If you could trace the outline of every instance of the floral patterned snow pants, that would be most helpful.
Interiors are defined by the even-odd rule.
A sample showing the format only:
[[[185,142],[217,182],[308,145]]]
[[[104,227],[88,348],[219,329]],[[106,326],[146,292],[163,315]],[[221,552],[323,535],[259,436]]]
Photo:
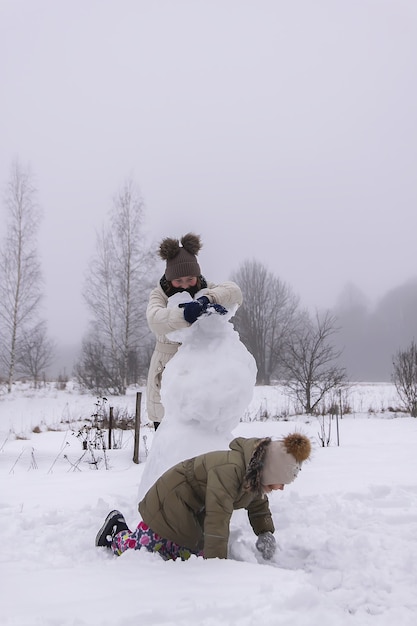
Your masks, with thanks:
[[[194,552],[171,541],[161,537],[150,529],[148,525],[141,521],[134,532],[127,530],[119,532],[114,538],[112,542],[111,548],[114,554],[118,556],[129,549],[137,550],[144,547],[151,552],[157,552],[165,560],[175,560],[179,557],[184,561],[190,558],[190,555],[203,556],[202,552]]]

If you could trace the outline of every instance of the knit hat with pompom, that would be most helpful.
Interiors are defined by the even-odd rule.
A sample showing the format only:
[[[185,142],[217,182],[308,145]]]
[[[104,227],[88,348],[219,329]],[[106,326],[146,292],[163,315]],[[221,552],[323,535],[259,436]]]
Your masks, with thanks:
[[[196,256],[201,248],[202,244],[199,236],[189,232],[180,239],[166,238],[160,243],[159,254],[162,259],[166,261],[165,277],[169,281],[187,276],[201,276],[201,271]]]
[[[279,441],[271,441],[267,447],[261,474],[261,482],[263,485],[284,484],[289,484],[296,478],[303,462],[309,458],[311,451],[311,443],[307,436],[299,433],[293,433],[288,435]]]

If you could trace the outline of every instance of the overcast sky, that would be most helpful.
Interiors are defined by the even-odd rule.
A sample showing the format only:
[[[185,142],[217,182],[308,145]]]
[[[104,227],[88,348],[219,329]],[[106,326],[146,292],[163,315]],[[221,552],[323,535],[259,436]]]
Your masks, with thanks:
[[[0,180],[4,187],[14,158],[32,167],[44,216],[38,237],[46,288],[45,310],[51,334],[61,342],[78,341],[88,318],[81,298],[84,275],[95,246],[95,235],[107,218],[113,196],[126,179],[132,177],[140,187],[146,207],[146,226],[152,241],[193,231],[201,234],[205,245],[199,256],[203,272],[209,280],[223,281],[246,259],[258,259],[291,287],[309,307],[331,306],[347,282],[353,282],[372,299],[416,275],[417,185],[417,2],[409,0],[0,0]]]

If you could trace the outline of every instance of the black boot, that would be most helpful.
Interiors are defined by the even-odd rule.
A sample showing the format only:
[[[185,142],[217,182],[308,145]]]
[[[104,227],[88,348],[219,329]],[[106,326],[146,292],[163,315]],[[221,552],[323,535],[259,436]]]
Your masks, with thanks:
[[[129,530],[124,517],[121,512],[117,510],[112,510],[107,516],[102,526],[96,536],[95,545],[99,547],[106,547],[110,549],[113,538],[120,532],[124,530],[130,531]]]

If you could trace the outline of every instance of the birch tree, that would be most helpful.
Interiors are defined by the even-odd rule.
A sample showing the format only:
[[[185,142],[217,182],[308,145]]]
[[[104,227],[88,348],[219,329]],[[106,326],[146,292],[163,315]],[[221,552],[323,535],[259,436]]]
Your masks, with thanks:
[[[1,359],[7,382],[8,393],[11,391],[19,355],[19,347],[24,333],[36,317],[41,297],[41,272],[36,247],[36,242],[40,213],[36,200],[36,191],[29,168],[25,168],[16,160],[12,165],[10,177],[5,188],[4,202],[6,213],[6,234],[4,243],[0,250],[0,309]]]
[[[91,264],[83,294],[92,317],[91,331],[83,343],[83,351],[81,359],[76,369],[79,380],[95,390],[124,394],[130,381],[129,376],[129,364],[135,361],[133,355],[141,354],[147,357],[149,352],[148,346],[150,335],[146,322],[145,313],[150,286],[150,278],[155,258],[146,247],[143,229],[144,209],[143,201],[133,181],[129,179],[114,197],[109,227],[104,227],[97,237],[96,252]],[[94,362],[93,354],[99,361]]]

